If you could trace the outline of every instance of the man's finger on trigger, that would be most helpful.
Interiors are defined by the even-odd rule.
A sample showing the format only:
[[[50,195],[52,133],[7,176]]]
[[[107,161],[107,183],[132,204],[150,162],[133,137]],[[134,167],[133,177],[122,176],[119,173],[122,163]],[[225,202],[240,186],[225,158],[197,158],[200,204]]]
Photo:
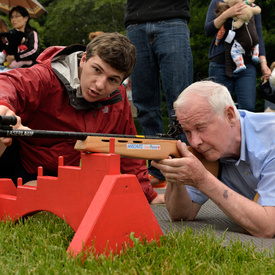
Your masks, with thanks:
[[[189,152],[189,151],[186,144],[185,143],[180,141],[179,139],[177,142],[177,147],[182,157],[187,156]]]
[[[152,166],[156,167],[158,164],[158,162],[154,160],[152,160],[151,163]]]

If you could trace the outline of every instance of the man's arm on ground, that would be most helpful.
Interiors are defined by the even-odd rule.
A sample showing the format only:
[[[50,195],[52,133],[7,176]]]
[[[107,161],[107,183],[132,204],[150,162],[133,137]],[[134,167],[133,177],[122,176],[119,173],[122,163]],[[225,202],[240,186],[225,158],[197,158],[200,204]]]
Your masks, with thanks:
[[[270,238],[275,235],[275,206],[264,207],[248,199],[229,188],[218,179],[214,175],[207,171],[200,161],[182,144],[178,143],[182,157],[173,159],[172,158],[159,161],[158,162],[152,161],[152,165],[161,170],[169,183],[167,187],[167,192],[165,198],[167,207],[172,219],[194,219],[199,207],[194,207],[189,198],[185,185],[191,185],[210,198],[229,218],[237,223],[251,234],[258,237]]]
[[[196,216],[201,206],[198,204],[192,201],[188,193],[184,184],[180,184],[170,183],[168,181],[166,188],[165,195],[165,199],[166,207],[169,213],[170,217],[172,221],[179,220],[193,220]]]
[[[217,204],[220,209],[231,219],[245,229],[251,234],[257,237],[272,238],[275,234],[275,206],[262,206],[253,201],[248,199],[234,191],[225,185],[212,175],[209,173],[205,180],[204,184],[200,185],[199,191],[200,191],[206,195]]]

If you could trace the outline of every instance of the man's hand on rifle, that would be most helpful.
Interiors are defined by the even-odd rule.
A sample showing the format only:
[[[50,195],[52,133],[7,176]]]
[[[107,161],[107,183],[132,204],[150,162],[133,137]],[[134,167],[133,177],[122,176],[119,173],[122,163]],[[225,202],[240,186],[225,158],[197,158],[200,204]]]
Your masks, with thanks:
[[[170,158],[158,161],[152,161],[151,164],[155,167],[160,170],[165,177],[167,182],[177,184],[191,185],[198,188],[200,184],[204,182],[205,176],[208,172],[199,159],[190,152],[185,144],[180,141],[177,142],[177,147],[181,155],[181,158]]]
[[[21,118],[18,116],[11,110],[7,107],[3,105],[0,105],[0,115],[7,116],[16,116],[17,120],[17,123],[14,125],[12,125],[13,130],[14,129],[26,130],[30,130],[30,128],[23,126],[21,122]],[[6,146],[10,146],[12,143],[12,138],[8,137],[4,137],[0,138],[1,143]]]

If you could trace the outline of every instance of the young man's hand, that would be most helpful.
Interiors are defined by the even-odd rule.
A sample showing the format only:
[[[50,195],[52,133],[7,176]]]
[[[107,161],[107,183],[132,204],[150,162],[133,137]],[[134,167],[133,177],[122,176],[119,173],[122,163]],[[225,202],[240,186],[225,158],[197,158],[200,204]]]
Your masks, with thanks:
[[[3,105],[0,105],[0,115],[7,116],[16,116],[17,120],[17,121],[16,125],[12,125],[13,129],[28,130],[30,130],[30,128],[23,126],[21,122],[21,118],[18,116],[11,110],[7,107]],[[12,143],[12,138],[8,137],[0,137],[0,142],[1,142],[6,146],[10,146]]]

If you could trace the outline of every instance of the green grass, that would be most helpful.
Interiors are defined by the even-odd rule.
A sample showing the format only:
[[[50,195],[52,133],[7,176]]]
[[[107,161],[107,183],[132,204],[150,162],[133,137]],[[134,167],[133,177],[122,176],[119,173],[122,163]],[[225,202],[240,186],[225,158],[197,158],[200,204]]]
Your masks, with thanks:
[[[159,246],[154,242],[142,244],[133,237],[134,247],[127,249],[122,255],[115,255],[113,259],[102,256],[97,259],[92,255],[88,255],[87,259],[83,262],[81,257],[70,259],[66,251],[75,233],[64,221],[50,213],[41,212],[24,221],[20,219],[18,223],[8,222],[0,222],[0,274],[275,274],[275,261],[274,254],[266,251],[258,251],[253,243],[247,244],[236,241],[225,245],[225,237],[216,237],[213,230],[197,232],[188,227],[184,233],[177,232],[169,233],[165,236],[161,237]]]

